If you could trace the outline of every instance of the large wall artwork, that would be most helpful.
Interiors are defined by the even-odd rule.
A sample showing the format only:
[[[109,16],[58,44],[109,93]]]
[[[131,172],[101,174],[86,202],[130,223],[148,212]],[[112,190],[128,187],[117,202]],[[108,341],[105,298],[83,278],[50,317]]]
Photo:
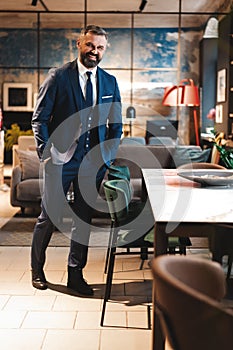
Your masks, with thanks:
[[[178,63],[178,28],[136,28],[133,32],[133,46],[131,29],[124,28],[120,29],[106,28],[109,34],[109,46],[101,65],[105,69],[117,77],[121,91],[123,106],[123,113],[125,117],[127,107],[133,105],[136,109],[135,132],[140,134],[140,130],[136,131],[136,126],[143,129],[147,119],[160,115],[176,118],[175,112],[167,107],[161,105],[164,87],[170,84],[175,84],[182,78],[191,78],[198,83],[199,59],[199,44],[202,34],[201,30],[189,29],[181,32],[180,61]],[[0,29],[0,82],[1,94],[3,94],[3,83],[30,83],[32,87],[32,94],[36,96],[39,84],[43,81],[48,71],[52,67],[59,66],[68,61],[72,60],[77,56],[76,41],[80,29],[41,29],[39,33],[39,47],[38,44],[37,29]]]

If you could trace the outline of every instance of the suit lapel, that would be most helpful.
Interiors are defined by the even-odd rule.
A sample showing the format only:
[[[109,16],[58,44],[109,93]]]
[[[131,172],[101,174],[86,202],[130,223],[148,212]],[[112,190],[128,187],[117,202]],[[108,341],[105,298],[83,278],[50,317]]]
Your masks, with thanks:
[[[102,125],[104,120],[104,123],[106,118],[105,115],[106,113],[104,112],[102,102],[103,104],[102,97],[104,87],[103,80],[103,75],[101,70],[98,66],[97,68],[97,103],[94,109],[96,114],[97,116],[98,114],[98,124],[101,125]]]
[[[101,97],[102,85],[101,72],[98,66],[97,68],[97,105],[101,103],[102,101],[101,102]]]
[[[76,60],[72,62],[71,61],[71,65],[69,71],[68,70],[69,76],[69,80],[70,78],[71,85],[73,92],[76,105],[78,111],[82,109],[82,104],[81,102],[83,98],[82,93],[79,82],[78,75],[78,71],[77,62]]]

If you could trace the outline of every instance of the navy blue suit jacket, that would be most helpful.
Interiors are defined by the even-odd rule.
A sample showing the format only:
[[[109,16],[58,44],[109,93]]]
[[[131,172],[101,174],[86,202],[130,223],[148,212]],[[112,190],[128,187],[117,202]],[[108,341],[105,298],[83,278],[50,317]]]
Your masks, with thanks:
[[[72,143],[79,138],[81,127],[81,113],[89,113],[83,110],[83,98],[81,90],[79,86],[78,76],[77,59],[59,68],[50,69],[48,76],[40,87],[36,106],[32,118],[32,125],[37,145],[37,151],[40,159],[44,159],[50,156],[49,151],[52,142],[60,152],[66,152]],[[93,112],[97,119],[98,134],[101,152],[104,163],[109,165],[110,161],[115,159],[116,154],[122,133],[122,122],[121,101],[120,94],[116,78],[98,67],[97,70],[97,102]]]

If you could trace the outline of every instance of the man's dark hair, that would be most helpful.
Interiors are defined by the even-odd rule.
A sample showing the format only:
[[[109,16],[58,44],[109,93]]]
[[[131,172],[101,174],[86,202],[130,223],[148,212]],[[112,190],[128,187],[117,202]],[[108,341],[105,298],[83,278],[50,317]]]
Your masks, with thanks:
[[[98,26],[94,25],[87,25],[86,27],[81,30],[81,36],[85,36],[87,33],[91,33],[95,35],[101,35],[105,36],[106,40],[108,39],[108,35],[106,31],[102,28]]]

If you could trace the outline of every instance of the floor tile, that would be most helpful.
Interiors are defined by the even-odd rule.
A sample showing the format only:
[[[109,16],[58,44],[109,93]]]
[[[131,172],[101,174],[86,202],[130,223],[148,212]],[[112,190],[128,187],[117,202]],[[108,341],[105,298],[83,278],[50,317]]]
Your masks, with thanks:
[[[26,330],[20,329],[0,329],[1,349],[2,350],[40,350],[45,336],[46,331],[44,330],[24,329]]]
[[[126,312],[120,311],[115,311],[113,312],[105,312],[105,314],[104,323],[105,327],[121,327],[126,328],[127,323],[126,318]]]
[[[9,328],[20,328],[23,321],[25,317],[26,313],[26,311],[22,311],[14,310],[7,311],[3,310],[5,311],[0,311],[0,329]]]
[[[76,316],[76,312],[42,312],[30,311],[32,312],[28,312],[22,325],[22,328],[43,329],[73,329],[75,321]]]
[[[4,205],[1,205],[0,208],[0,227],[4,226],[7,221],[18,212],[19,208],[11,207],[9,199],[10,192],[9,190],[5,192],[1,191],[0,193],[1,199],[1,204],[4,203]]]
[[[101,310],[102,300],[93,298],[89,298],[73,296],[67,296],[63,295],[65,296],[57,296],[53,308],[53,310],[58,311],[99,311]]]
[[[19,310],[38,311],[47,311],[52,310],[55,300],[56,296],[47,296],[43,295],[39,296],[40,295],[36,295],[32,296],[11,296],[11,297],[8,301],[4,309],[5,310]]]
[[[129,280],[133,281],[138,280],[143,280],[144,278],[143,274],[143,270],[135,270],[120,272],[119,270],[119,272],[115,270],[117,272],[114,272],[114,277],[112,277],[116,280],[125,280],[129,281]]]
[[[94,262],[97,261],[102,261],[102,263],[105,259],[107,248],[89,248],[88,255],[88,260],[89,262],[94,261]]]
[[[100,322],[101,316],[101,312],[93,311],[79,311],[77,315],[77,316],[74,329],[101,329]]]
[[[9,295],[0,295],[0,310],[2,310],[7,303],[10,297]]]
[[[88,272],[102,272],[102,273],[104,272],[104,268],[103,261],[91,261],[89,262],[88,262],[85,268]]]
[[[36,290],[32,287],[30,283],[25,283],[10,281],[12,282],[0,282],[0,290],[2,295],[6,294],[11,295],[34,295]]]
[[[10,270],[10,273],[7,269],[6,271],[1,271],[0,278],[0,282],[10,282],[14,281],[15,282],[20,281],[20,280],[23,276],[24,275],[24,271],[22,270]]]
[[[150,319],[145,311],[145,310],[140,312],[136,311],[131,311],[127,312],[127,326],[130,328],[134,328],[144,329],[148,329],[149,326],[150,328],[150,323],[151,323]],[[151,311],[149,309],[150,313],[151,315]]]
[[[87,269],[86,267],[83,274],[84,276],[84,277],[88,282],[88,283],[92,284],[96,284],[100,283],[103,284],[105,277],[103,271],[89,271],[88,267]]]
[[[110,350],[108,349],[114,350],[125,349],[130,350],[128,349],[138,350],[147,349],[151,349],[152,332],[148,330],[132,330],[128,329],[128,331],[115,329],[113,330],[102,330],[101,333],[100,349],[103,350]]]
[[[49,330],[46,335],[45,340],[43,346],[40,350],[50,350],[54,349],[59,350],[99,350],[99,343],[100,331],[96,330],[76,330],[72,331],[60,330],[54,331],[56,330]],[[107,349],[110,350],[111,348]]]

